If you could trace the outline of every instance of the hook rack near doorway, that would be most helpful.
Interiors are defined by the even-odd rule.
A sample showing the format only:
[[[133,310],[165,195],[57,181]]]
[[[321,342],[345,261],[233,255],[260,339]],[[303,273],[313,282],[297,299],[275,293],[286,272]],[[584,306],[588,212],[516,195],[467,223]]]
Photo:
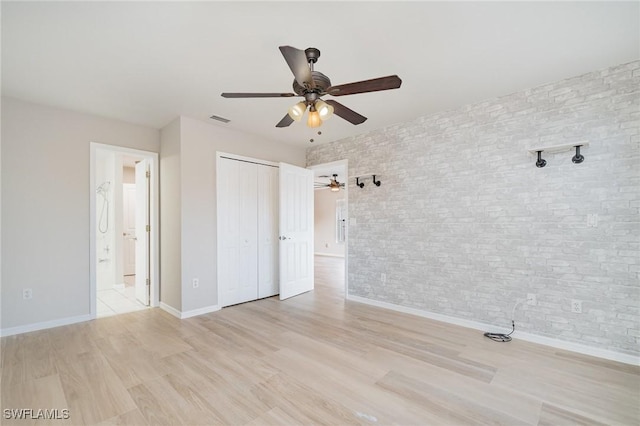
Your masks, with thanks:
[[[381,182],[378,174],[369,173],[367,174],[363,174],[352,177],[356,179],[356,186],[360,187],[358,188],[362,188],[366,185],[365,184],[364,180],[371,178],[373,184],[378,187],[381,186]]]

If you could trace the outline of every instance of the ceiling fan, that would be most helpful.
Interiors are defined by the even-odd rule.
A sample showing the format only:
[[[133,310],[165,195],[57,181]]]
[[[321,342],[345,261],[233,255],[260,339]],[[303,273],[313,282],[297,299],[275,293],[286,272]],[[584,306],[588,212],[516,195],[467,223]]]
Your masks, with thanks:
[[[293,89],[294,93],[222,93],[221,96],[227,98],[254,98],[287,97],[301,96],[305,99],[292,106],[282,120],[276,124],[276,127],[287,127],[295,121],[300,121],[308,108],[309,111],[307,125],[312,128],[320,126],[324,120],[330,118],[333,113],[355,125],[362,123],[368,119],[334,100],[322,100],[321,96],[329,95],[334,96],[340,96],[400,88],[402,80],[396,75],[332,86],[330,79],[320,72],[314,70],[314,65],[320,56],[320,51],[316,48],[309,47],[305,51],[289,46],[280,46],[279,48],[294,76]]]
[[[317,176],[320,178],[329,178],[331,182],[327,183],[319,182],[314,182],[314,187],[317,188],[323,188],[328,187],[331,191],[336,192],[345,187],[345,183],[341,183],[337,181],[338,174],[333,174],[333,177],[327,176],[329,175]]]

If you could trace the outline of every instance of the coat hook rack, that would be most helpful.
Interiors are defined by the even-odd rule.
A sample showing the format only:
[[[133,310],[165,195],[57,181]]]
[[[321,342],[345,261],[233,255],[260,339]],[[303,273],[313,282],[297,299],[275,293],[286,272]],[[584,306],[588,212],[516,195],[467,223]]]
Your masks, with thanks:
[[[375,184],[378,188],[381,184],[381,181],[380,180],[376,181],[376,175],[372,175],[372,180],[374,185]]]
[[[576,147],[575,145],[576,150],[576,154],[572,157],[572,161],[574,164],[578,164],[583,162],[584,160],[584,156],[580,154],[580,149],[581,145],[577,145]]]
[[[580,149],[589,146],[589,141],[579,141],[578,143],[574,142],[569,144],[563,144],[551,146],[537,147],[531,148],[527,150],[531,154],[537,154],[537,160],[535,164],[539,168],[543,168],[546,164],[546,160],[541,158],[541,153],[544,152],[547,154],[557,153],[558,152],[571,150],[575,147],[576,153],[572,158],[572,163],[577,164],[584,162],[584,156],[580,154]]]
[[[365,184],[363,183],[365,182],[359,182],[359,177],[356,177],[356,186],[361,187],[359,188],[363,188]]]
[[[537,159],[536,164],[535,162],[536,167],[541,168],[545,167],[547,163],[546,160],[542,159],[542,157],[541,156],[543,151],[542,150],[538,150],[540,151],[537,151]]]

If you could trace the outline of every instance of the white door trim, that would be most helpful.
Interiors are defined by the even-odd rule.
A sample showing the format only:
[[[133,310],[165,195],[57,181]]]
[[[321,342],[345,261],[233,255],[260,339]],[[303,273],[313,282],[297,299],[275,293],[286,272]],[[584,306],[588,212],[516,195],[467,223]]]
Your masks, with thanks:
[[[151,227],[150,238],[150,278],[151,282],[150,291],[151,295],[150,306],[155,307],[159,306],[159,281],[160,277],[159,266],[159,168],[158,153],[106,144],[90,142],[90,179],[89,188],[90,210],[90,227],[89,231],[90,237],[89,264],[90,276],[90,317],[95,320],[97,311],[96,307],[97,303],[96,248],[96,181],[95,177],[96,169],[96,151],[101,150],[149,159],[151,185],[150,196],[151,215],[150,222]]]
[[[348,254],[349,226],[349,212],[348,193],[349,184],[348,159],[308,166],[307,168],[312,170],[320,168],[324,169],[334,167],[344,167],[346,179],[344,188],[345,194],[346,216],[345,237],[344,274],[344,298],[348,299],[348,266],[349,258]]]

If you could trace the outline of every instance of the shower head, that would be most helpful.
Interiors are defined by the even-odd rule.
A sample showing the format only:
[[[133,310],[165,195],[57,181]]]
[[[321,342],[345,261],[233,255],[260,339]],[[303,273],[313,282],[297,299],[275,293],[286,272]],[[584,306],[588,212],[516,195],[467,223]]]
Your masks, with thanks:
[[[110,181],[106,181],[101,184],[101,186],[100,184],[96,190],[96,193],[104,195],[108,192],[110,185]]]

